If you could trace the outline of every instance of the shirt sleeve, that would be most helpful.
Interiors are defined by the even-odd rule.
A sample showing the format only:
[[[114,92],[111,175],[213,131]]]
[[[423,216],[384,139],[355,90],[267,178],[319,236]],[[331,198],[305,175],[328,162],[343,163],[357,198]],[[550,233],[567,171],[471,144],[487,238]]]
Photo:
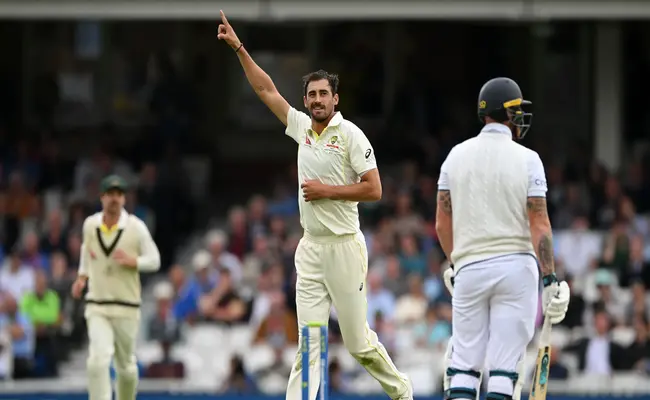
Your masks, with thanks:
[[[377,164],[373,148],[366,136],[361,130],[359,130],[349,135],[348,142],[348,151],[352,168],[356,172],[358,176],[360,176],[373,169],[377,169]]]
[[[78,272],[78,276],[83,276],[87,277],[89,268],[88,267],[87,242],[88,238],[86,233],[88,229],[89,220],[88,218],[83,222],[82,235],[82,241],[80,253]]]
[[[547,184],[544,167],[540,157],[536,152],[531,151],[527,160],[528,176],[528,197],[546,197],[547,188]]]
[[[285,134],[293,139],[298,143],[300,143],[301,136],[304,134],[305,130],[311,126],[311,121],[310,117],[306,114],[297,110],[290,106],[287,116],[287,126],[285,132]]]
[[[441,191],[449,191],[450,189],[448,176],[449,162],[449,155],[442,164],[439,176],[438,183],[438,190]]]
[[[140,243],[140,255],[137,259],[137,268],[142,272],[154,272],[159,270],[161,262],[159,250],[152,237],[144,221],[138,220],[137,226],[139,231]]]

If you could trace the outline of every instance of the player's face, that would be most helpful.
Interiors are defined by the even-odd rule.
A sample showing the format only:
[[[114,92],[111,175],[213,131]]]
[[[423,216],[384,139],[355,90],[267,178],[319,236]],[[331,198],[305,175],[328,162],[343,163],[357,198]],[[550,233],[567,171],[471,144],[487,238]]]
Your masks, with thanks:
[[[329,83],[326,79],[310,82],[307,87],[307,92],[304,98],[304,105],[308,110],[313,120],[320,122],[324,122],[334,113],[334,109],[338,102],[338,94],[333,95]]]
[[[125,196],[124,192],[115,189],[111,189],[102,195],[101,199],[103,210],[113,213],[117,213],[124,207],[125,201]]]

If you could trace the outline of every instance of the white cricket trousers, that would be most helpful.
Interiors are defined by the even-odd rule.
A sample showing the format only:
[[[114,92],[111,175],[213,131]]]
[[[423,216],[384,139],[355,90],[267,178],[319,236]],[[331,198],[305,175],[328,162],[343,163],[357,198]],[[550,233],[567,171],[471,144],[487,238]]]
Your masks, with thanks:
[[[344,344],[350,353],[381,385],[388,396],[393,399],[398,398],[408,390],[407,377],[397,370],[384,347],[378,340],[377,334],[369,328],[367,321],[366,279],[368,264],[364,237],[362,233],[339,236],[313,237],[305,233],[296,250],[295,261],[297,274],[296,293],[297,314],[300,336],[302,336],[302,327],[311,322],[328,323],[331,306],[335,305]],[[310,400],[316,399],[320,380],[319,342],[320,330],[314,327],[310,332],[310,371],[309,376]],[[290,375],[286,396],[286,400],[301,400],[301,353],[299,349]]]
[[[536,261],[531,255],[517,254],[499,257],[465,266],[456,273],[453,294],[453,327],[450,367],[456,370],[481,372],[487,369],[490,373],[488,380],[488,393],[513,395],[513,386],[517,379],[515,374],[523,374],[521,370],[527,346],[534,334],[538,303],[539,275]],[[466,388],[480,390],[478,378],[465,373],[459,373],[451,376],[450,388]]]
[[[112,387],[110,379],[110,364],[113,359],[117,378],[116,396],[117,400],[135,400],[138,381],[138,370],[135,355],[135,344],[139,327],[139,319],[134,318],[112,317],[94,313],[90,314],[86,313],[89,342],[89,355],[87,361],[89,400],[112,400]]]

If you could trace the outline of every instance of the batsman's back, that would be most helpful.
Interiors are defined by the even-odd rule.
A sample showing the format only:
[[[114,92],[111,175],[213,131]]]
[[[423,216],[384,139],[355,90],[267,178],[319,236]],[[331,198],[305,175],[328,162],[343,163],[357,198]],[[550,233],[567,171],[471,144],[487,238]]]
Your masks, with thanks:
[[[458,145],[452,150],[443,167],[447,174],[453,209],[453,237],[454,249],[451,256],[453,264],[458,267],[489,258],[507,254],[523,253],[534,254],[526,209],[527,197],[536,175],[532,171],[540,161],[537,153],[518,144],[502,132],[482,132],[481,134]]]

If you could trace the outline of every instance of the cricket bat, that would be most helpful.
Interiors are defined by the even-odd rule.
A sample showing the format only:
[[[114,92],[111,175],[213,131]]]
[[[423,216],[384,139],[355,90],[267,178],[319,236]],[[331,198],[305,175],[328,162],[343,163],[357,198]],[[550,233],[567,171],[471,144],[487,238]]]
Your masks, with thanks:
[[[552,325],[549,317],[545,317],[540,336],[538,352],[531,388],[529,400],[545,400],[547,395],[547,389],[551,352],[551,329]]]

